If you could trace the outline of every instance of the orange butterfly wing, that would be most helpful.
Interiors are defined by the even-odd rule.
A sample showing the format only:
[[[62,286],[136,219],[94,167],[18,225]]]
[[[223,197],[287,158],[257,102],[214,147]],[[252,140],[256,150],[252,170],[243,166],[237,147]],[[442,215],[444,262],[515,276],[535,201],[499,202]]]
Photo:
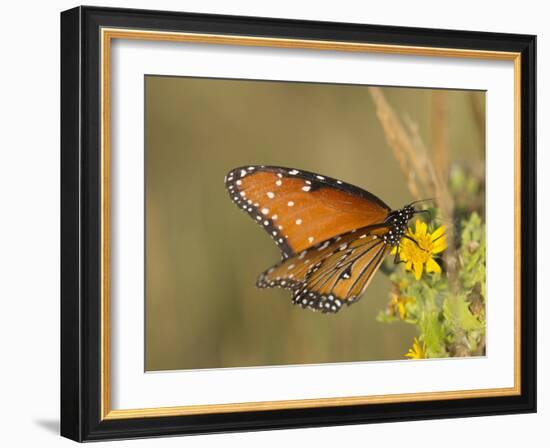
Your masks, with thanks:
[[[339,235],[305,250],[299,254],[284,260],[261,275],[256,285],[261,288],[272,287],[281,287],[293,290],[293,303],[315,310],[334,313],[338,311],[344,303],[350,304],[358,300],[369,284],[387,254],[391,251],[392,245],[383,239],[383,235],[388,231],[388,227],[383,225],[373,225]]]
[[[352,230],[383,222],[391,210],[389,206],[371,193],[354,186],[332,178],[301,170],[278,167],[251,166],[233,169],[226,177],[226,187],[233,201],[267,231],[282,251],[285,259],[307,248],[336,236]]]

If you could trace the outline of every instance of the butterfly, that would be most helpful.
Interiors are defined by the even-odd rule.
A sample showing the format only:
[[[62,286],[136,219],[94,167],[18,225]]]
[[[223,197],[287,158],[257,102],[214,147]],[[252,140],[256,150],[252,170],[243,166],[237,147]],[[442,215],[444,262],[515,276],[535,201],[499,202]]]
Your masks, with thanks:
[[[282,287],[292,290],[292,302],[305,308],[326,313],[337,313],[344,304],[350,305],[361,297],[386,256],[396,247],[398,256],[400,240],[406,236],[406,228],[410,218],[423,210],[416,210],[413,203],[395,211],[373,194],[356,186],[322,175],[302,170],[272,166],[246,166],[233,169],[225,177],[226,188],[233,202],[269,233],[282,253],[282,260],[259,276],[257,283],[258,288]]]

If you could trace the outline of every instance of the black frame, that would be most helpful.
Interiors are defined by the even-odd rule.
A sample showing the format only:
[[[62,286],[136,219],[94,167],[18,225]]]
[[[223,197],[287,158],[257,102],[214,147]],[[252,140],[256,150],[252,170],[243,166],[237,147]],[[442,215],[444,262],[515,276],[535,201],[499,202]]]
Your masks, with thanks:
[[[78,7],[61,13],[61,418],[61,435],[78,441],[269,429],[324,426],[348,424],[536,412],[536,63],[536,36],[525,35],[275,19],[92,7]],[[100,286],[100,26],[157,30],[372,43],[517,52],[521,53],[521,296],[521,395],[494,397],[267,411],[111,420],[100,420]]]

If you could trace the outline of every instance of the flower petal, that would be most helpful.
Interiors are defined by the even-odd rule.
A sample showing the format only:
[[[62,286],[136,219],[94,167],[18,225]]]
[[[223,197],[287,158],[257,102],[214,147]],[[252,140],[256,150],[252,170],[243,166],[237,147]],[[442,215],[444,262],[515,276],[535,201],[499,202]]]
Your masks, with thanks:
[[[422,221],[418,219],[416,221],[416,236],[419,237],[425,236],[427,231],[427,224]]]
[[[432,258],[430,258],[426,263],[426,271],[429,272],[437,273],[441,273],[441,268],[439,264]]]
[[[433,242],[432,252],[433,254],[437,254],[443,252],[447,247],[447,243],[446,236],[444,235],[440,237],[440,238]]]
[[[405,355],[407,357],[410,359],[421,359],[426,357],[426,346],[424,342],[421,347],[420,343],[416,337],[415,336],[412,346]]]
[[[423,265],[420,261],[420,263],[414,263],[414,272],[415,278],[416,280],[420,280],[423,270]]]
[[[398,311],[400,319],[404,319],[406,314],[405,305],[401,302],[399,302],[397,306],[398,307]]]
[[[441,225],[436,229],[434,231],[431,235],[432,242],[436,240],[445,233],[446,229],[445,225]]]

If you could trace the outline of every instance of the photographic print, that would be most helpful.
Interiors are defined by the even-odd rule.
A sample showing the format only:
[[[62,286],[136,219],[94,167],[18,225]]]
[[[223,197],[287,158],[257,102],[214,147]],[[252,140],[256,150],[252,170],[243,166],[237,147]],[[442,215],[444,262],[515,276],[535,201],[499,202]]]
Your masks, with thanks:
[[[486,354],[485,137],[485,91],[147,75],[145,81],[145,371],[154,371],[400,360],[407,363],[429,358],[478,357]]]

